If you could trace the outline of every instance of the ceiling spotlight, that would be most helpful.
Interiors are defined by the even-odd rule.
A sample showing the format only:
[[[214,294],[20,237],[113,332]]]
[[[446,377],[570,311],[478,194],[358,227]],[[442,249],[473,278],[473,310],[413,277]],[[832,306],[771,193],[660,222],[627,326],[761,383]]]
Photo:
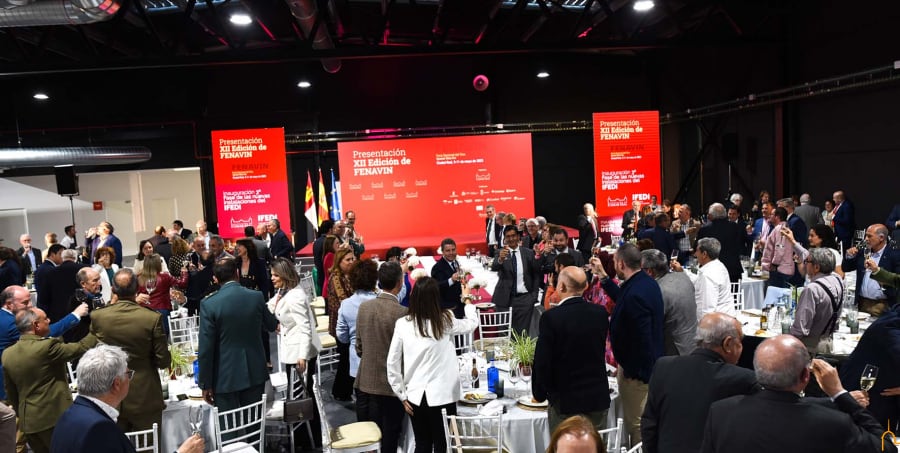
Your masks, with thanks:
[[[655,6],[653,0],[638,0],[634,2],[633,7],[634,10],[640,12],[645,12],[651,10]]]
[[[305,80],[302,80],[296,85],[300,88],[306,89],[311,87],[311,83],[309,81]]]
[[[37,100],[48,100],[49,98],[49,96],[47,94],[40,92],[33,94],[33,98]]]
[[[542,78],[540,79],[547,78],[550,76],[549,72],[545,71],[541,71],[536,74],[537,78]]]
[[[230,22],[234,24],[243,26],[248,25],[252,23],[252,19],[249,15],[242,13],[235,13],[230,16]]]

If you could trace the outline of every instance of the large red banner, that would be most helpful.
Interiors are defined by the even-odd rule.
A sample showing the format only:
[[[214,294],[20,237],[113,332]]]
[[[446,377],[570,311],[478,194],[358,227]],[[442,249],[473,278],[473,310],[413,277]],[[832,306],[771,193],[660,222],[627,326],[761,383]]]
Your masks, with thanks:
[[[356,212],[359,231],[370,241],[395,241],[395,245],[432,244],[436,249],[441,238],[452,237],[458,242],[483,240],[485,236],[484,207],[492,203],[498,211],[511,212],[519,217],[534,216],[531,134],[502,134],[418,139],[405,139],[338,143],[341,184],[342,209]]]
[[[290,236],[290,218],[284,135],[283,127],[266,129],[255,129],[212,131],[212,149],[219,234],[226,238],[244,237],[244,227],[251,226],[276,218],[280,221],[281,227]]]
[[[661,185],[660,170],[660,152],[659,115],[658,111],[636,111],[627,112],[593,113],[593,124],[596,210],[600,219],[600,231],[621,234],[621,218],[635,200],[648,204],[651,195],[659,195]]]

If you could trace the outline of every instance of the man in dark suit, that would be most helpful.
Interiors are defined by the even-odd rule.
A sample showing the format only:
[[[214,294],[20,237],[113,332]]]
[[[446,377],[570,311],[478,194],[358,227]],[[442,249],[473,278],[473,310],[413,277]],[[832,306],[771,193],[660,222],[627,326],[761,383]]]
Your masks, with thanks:
[[[836,204],[832,220],[833,226],[838,242],[842,243],[845,250],[853,246],[853,238],[856,230],[855,217],[855,209],[853,204],[850,200],[846,199],[844,192],[840,190],[833,193],[833,199]]]
[[[146,240],[153,245],[153,250],[163,258],[163,262],[168,262],[172,255],[172,246],[167,235],[167,229],[163,226],[157,226],[154,230],[154,234]]]
[[[647,401],[641,421],[641,431],[644,451],[648,453],[666,452],[679,453],[695,453],[700,449],[709,406],[714,402],[731,396],[755,393],[759,388],[753,371],[735,365],[742,354],[742,326],[737,319],[722,313],[708,313],[700,322],[697,328],[698,347],[689,355],[661,357],[656,363],[649,385]]]
[[[21,245],[21,247],[16,251],[21,258],[23,265],[22,274],[27,275],[33,273],[40,265],[42,261],[42,255],[40,249],[32,247],[32,240],[29,234],[26,233],[21,235],[19,240]]]
[[[237,281],[237,265],[235,259],[222,259],[215,264],[214,275],[221,288],[202,301],[200,313],[199,385],[207,402],[225,411],[259,401],[265,390],[265,383],[268,379],[267,363],[259,333],[264,328],[270,332],[275,330],[278,321],[267,308],[262,293],[242,287]]]
[[[655,227],[646,230],[639,234],[639,239],[651,239],[654,244],[654,248],[660,251],[667,257],[671,257],[672,250],[676,247],[677,241],[685,237],[686,233],[681,231],[673,232],[669,232],[670,224],[670,220],[667,213],[659,213],[655,214],[650,214],[655,216]],[[688,228],[688,234],[697,230]]]
[[[585,262],[589,261],[593,244],[599,233],[599,228],[596,211],[591,203],[584,203],[583,208],[584,214],[578,216],[577,221],[577,226],[579,230],[579,240],[576,248],[581,252]]]
[[[888,425],[893,424],[900,418],[900,399],[896,396],[900,388],[900,363],[896,360],[900,355],[900,304],[895,304],[892,308],[877,318],[863,334],[858,344],[846,361],[841,364],[840,371],[841,382],[850,392],[860,388],[860,377],[866,365],[873,365],[879,368],[878,376],[875,384],[868,392],[870,404],[867,409],[885,429],[897,427]]]
[[[500,222],[497,221],[495,208],[492,204],[485,207],[485,237],[488,248],[488,253],[489,257],[494,257],[497,249],[500,245],[502,241],[502,234],[503,228]]]
[[[606,416],[610,403],[605,363],[605,343],[609,327],[607,310],[602,306],[587,303],[581,296],[588,286],[584,270],[569,265],[561,270],[557,284],[557,292],[560,297],[559,305],[543,314],[540,320],[540,331],[534,357],[532,392],[537,401],[549,400],[549,428],[552,433],[563,420],[573,415],[583,414],[590,418],[597,429],[605,428]]]
[[[157,370],[169,368],[171,360],[167,339],[163,329],[161,315],[153,310],[149,310],[135,302],[137,291],[137,279],[131,269],[125,268],[116,273],[112,290],[118,297],[118,303],[92,311],[90,330],[102,343],[121,347],[128,352],[128,366],[135,372],[132,384],[141,390],[133,393],[123,399],[117,423],[124,432],[150,429],[155,422],[162,427],[162,412],[165,407],[162,397],[162,390]]]
[[[39,267],[34,271],[34,287],[37,292],[39,303],[42,299],[42,294],[46,289],[43,284],[46,277],[54,268],[62,264],[62,252],[67,249],[62,244],[52,244],[47,251],[47,259],[43,261]]]
[[[804,248],[809,248],[808,237],[808,226],[802,218],[795,214],[795,206],[793,198],[785,198],[777,201],[776,206],[784,208],[787,213],[786,221],[796,240],[803,245]],[[802,281],[798,283],[802,285]]]
[[[707,237],[717,238],[721,245],[719,259],[728,270],[730,280],[734,282],[739,281],[742,273],[740,258],[746,238],[746,231],[741,225],[728,221],[726,211],[723,205],[719,203],[714,203],[709,207],[708,216],[711,222],[701,227],[697,235],[698,240]]]
[[[623,229],[622,238],[628,238],[634,235],[637,230],[637,223],[640,218],[641,201],[634,201],[632,204],[632,209],[624,212],[621,227]]]
[[[67,382],[65,363],[78,358],[97,343],[96,337],[89,335],[77,343],[64,343],[58,338],[47,338],[50,333],[50,322],[43,310],[36,308],[26,308],[16,313],[16,324],[21,336],[17,343],[6,349],[2,354],[3,376],[7,399],[18,415],[20,430],[35,453],[50,453],[51,438],[57,419],[73,402]]]
[[[268,244],[264,241],[256,237],[254,229],[251,225],[244,228],[244,233],[247,238],[252,240],[256,249],[258,259],[264,260],[266,264],[270,264],[273,258],[269,249]]]
[[[893,205],[893,207],[886,221],[886,226],[892,231],[891,238],[894,243],[894,248],[900,247],[900,204]]]
[[[844,272],[856,271],[856,302],[860,310],[878,316],[886,310],[897,301],[897,288],[890,286],[882,286],[871,278],[871,271],[865,267],[865,253],[861,253],[855,246],[846,250],[847,256],[842,262],[841,267]],[[867,228],[865,234],[865,244],[872,260],[874,260],[878,267],[892,273],[900,273],[900,251],[891,249],[888,245],[888,230],[885,225],[875,224]]]
[[[44,290],[38,293],[37,306],[46,312],[52,320],[62,319],[70,310],[70,303],[73,295],[79,287],[76,277],[79,270],[85,266],[76,262],[77,252],[71,250],[62,252],[63,261],[60,265],[50,270],[42,277]]]
[[[564,228],[557,228],[551,232],[551,243],[552,247],[545,248],[540,258],[542,267],[541,272],[546,275],[555,271],[554,265],[557,255],[564,253],[568,253],[575,261],[574,266],[581,267],[586,263],[583,256],[578,250],[568,248],[568,234]]]
[[[101,247],[112,247],[115,253],[115,264],[122,268],[123,255],[121,242],[114,234],[114,226],[107,221],[99,222],[98,227],[90,229],[91,245],[90,250],[95,251]],[[90,254],[93,263],[93,253]]]
[[[752,395],[733,396],[713,403],[708,414],[701,451],[708,453],[719,452],[789,452],[814,451],[855,452],[898,451],[891,442],[881,442],[883,427],[842,387],[836,370],[823,360],[813,359],[811,369],[808,351],[801,341],[790,335],[781,335],[762,342],[755,352],[754,365],[757,380],[764,389]],[[811,401],[799,395],[809,383],[812,372],[822,390],[834,401],[834,405]]]
[[[617,377],[627,431],[631,438],[632,445],[640,442],[640,420],[654,363],[664,354],[664,304],[661,291],[656,281],[641,269],[642,254],[632,243],[622,244],[613,257],[618,279],[623,282],[620,287],[610,280],[601,266],[594,266],[603,288],[616,303],[610,321],[610,339],[614,354],[619,366]]]
[[[180,220],[173,220],[173,228],[178,235],[183,239],[187,241],[193,232],[191,230],[184,228],[183,222]]]
[[[515,226],[509,225],[504,229],[504,247],[499,250],[491,265],[491,270],[498,273],[498,281],[493,292],[493,301],[500,310],[512,310],[512,330],[518,334],[524,332],[529,333],[534,306],[537,301],[537,295],[542,277],[540,261],[535,258],[534,250],[520,247],[520,233]]]
[[[464,305],[461,300],[462,290],[462,285],[465,284],[464,278],[459,275],[459,264],[456,259],[457,255],[456,242],[450,238],[445,238],[441,243],[441,248],[442,258],[435,263],[431,270],[431,277],[435,279],[438,283],[441,297],[441,306],[445,309],[452,309],[456,317],[461,320],[464,315]]]
[[[293,250],[293,246],[284,231],[280,230],[280,221],[277,219],[271,219],[268,224],[268,229],[271,239],[269,246],[269,248],[273,257],[283,257],[293,262],[294,257]]]
[[[52,437],[51,450],[55,453],[86,453],[90,452],[125,453],[135,452],[135,447],[118,427],[111,415],[119,405],[126,398],[133,383],[131,378],[133,371],[128,369],[127,355],[121,347],[101,344],[85,353],[79,361],[76,374],[80,377],[79,395],[68,409],[59,418]],[[176,453],[202,453],[205,449],[205,442],[199,434],[194,434],[181,445]]]

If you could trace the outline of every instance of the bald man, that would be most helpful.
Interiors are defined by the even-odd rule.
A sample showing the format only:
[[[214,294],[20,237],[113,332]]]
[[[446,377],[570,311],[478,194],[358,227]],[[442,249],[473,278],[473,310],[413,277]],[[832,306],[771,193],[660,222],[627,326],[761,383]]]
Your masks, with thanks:
[[[881,443],[882,427],[842,386],[836,370],[827,363],[819,359],[810,362],[807,350],[801,341],[790,335],[781,335],[762,342],[755,352],[754,365],[757,380],[764,389],[753,395],[732,397],[713,403],[708,414],[702,448],[703,452],[732,452],[736,451],[775,452],[827,451],[832,452],[896,452],[897,448],[890,442]],[[821,404],[800,396],[810,380],[812,374],[822,389],[835,404]]]
[[[856,302],[860,311],[866,312],[878,317],[897,301],[897,289],[892,286],[883,286],[871,278],[871,271],[865,267],[866,251],[870,253],[870,257],[878,267],[892,273],[900,273],[900,251],[894,250],[889,246],[889,230],[884,224],[873,224],[865,230],[865,244],[866,250],[860,250],[856,247],[852,247],[846,250],[846,256],[841,265],[844,272],[856,271]]]
[[[560,302],[557,307],[544,313],[540,320],[540,330],[534,358],[532,392],[537,401],[549,400],[549,420],[551,433],[563,420],[573,415],[583,414],[589,418],[597,429],[605,428],[607,411],[610,403],[605,363],[605,346],[609,324],[608,320],[609,314],[603,306],[588,303],[581,296],[587,287],[587,280],[584,271],[580,267],[570,266],[560,270],[557,286]]]
[[[695,452],[699,450],[709,407],[713,402],[730,396],[750,394],[760,390],[753,371],[735,365],[741,356],[743,335],[741,322],[725,313],[713,312],[704,316],[697,326],[695,340],[697,347],[690,355],[661,357],[656,363],[649,385],[648,397],[640,424],[644,451],[648,453],[663,452]]]

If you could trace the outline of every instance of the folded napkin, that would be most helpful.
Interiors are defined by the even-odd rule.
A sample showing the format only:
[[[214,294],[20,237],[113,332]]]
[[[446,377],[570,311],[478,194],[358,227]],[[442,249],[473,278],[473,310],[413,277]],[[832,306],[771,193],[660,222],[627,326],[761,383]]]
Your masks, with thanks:
[[[483,416],[495,416],[503,414],[504,405],[498,400],[494,400],[489,402],[483,406],[479,410],[479,414]]]

